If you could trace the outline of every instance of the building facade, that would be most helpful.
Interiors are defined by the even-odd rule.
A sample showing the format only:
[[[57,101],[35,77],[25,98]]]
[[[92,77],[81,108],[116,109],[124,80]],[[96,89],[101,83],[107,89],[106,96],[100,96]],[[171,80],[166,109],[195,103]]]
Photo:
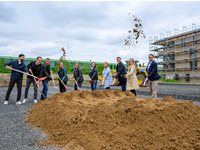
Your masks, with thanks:
[[[150,37],[150,53],[153,53],[157,59],[158,65],[159,65],[160,75],[165,79],[174,79],[186,82],[200,83],[200,28],[196,29],[193,29],[185,31],[181,33],[174,34],[173,36],[169,36],[164,38],[156,39],[151,39]]]

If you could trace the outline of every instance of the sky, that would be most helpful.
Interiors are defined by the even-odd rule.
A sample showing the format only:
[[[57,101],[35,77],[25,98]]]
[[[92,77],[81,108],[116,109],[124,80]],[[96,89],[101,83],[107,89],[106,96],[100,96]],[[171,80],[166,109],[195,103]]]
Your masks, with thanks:
[[[192,23],[195,23],[198,27],[200,24],[200,15],[199,11],[200,7],[200,2],[189,2],[185,1],[179,2],[166,1],[162,2],[157,1],[149,2],[145,1],[125,2],[116,2],[112,1],[106,2],[85,2],[87,1],[75,2],[64,1],[56,2],[0,2],[0,56],[12,56],[16,57],[21,53],[25,54],[26,57],[36,58],[37,56],[48,57],[54,59],[59,59],[62,54],[60,50],[64,46],[66,50],[68,60],[105,62],[116,62],[116,57],[121,56],[123,62],[127,59],[132,58],[146,64],[148,62],[149,46],[149,37],[159,36],[162,33],[167,36],[167,30],[174,34],[174,29],[182,30],[182,26],[186,26],[188,29],[192,27]],[[128,30],[133,29],[132,17],[127,14],[131,12],[142,20],[143,28],[146,38],[140,38],[138,44],[132,47],[124,46],[123,39],[126,37]]]

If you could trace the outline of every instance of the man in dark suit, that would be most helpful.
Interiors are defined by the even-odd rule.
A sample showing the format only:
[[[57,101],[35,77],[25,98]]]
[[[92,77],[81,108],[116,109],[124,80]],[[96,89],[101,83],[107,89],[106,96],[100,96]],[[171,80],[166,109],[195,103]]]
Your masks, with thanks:
[[[118,79],[121,84],[121,88],[123,92],[126,91],[126,81],[127,83],[126,74],[126,69],[124,65],[121,61],[121,58],[119,57],[117,57],[117,61],[118,63],[116,68],[117,74],[115,77],[113,82],[115,82],[117,78],[118,78]]]
[[[150,88],[150,92],[152,96],[152,98],[156,99],[157,97],[157,89],[158,81],[161,77],[158,75],[157,68],[157,64],[154,60],[154,55],[150,54],[149,55],[149,62],[147,66],[147,70],[148,76],[147,75],[146,80],[147,80],[151,81],[149,83]]]

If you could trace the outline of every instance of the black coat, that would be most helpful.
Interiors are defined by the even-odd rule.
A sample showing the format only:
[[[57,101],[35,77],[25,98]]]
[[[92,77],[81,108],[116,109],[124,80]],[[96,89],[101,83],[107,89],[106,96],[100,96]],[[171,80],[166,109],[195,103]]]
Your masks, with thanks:
[[[158,74],[157,69],[157,63],[153,60],[149,68],[148,67],[149,63],[148,62],[147,69],[146,68],[148,75],[148,79],[151,81],[155,81],[160,79],[161,78]]]
[[[43,73],[43,65],[42,64],[38,65],[37,66],[35,61],[32,61],[31,63],[27,65],[27,69],[29,69],[27,70],[32,69],[32,72],[34,76],[41,78]],[[32,78],[34,77],[28,76],[28,78]],[[30,70],[29,72],[29,74],[31,74]]]
[[[74,69],[74,70],[73,74],[76,81],[79,82],[83,82],[84,81],[82,73],[82,71],[79,67],[78,69]]]
[[[42,65],[43,65],[43,68],[42,77],[46,77],[46,76],[48,77],[44,80],[47,81],[52,80],[50,73],[50,65],[46,65],[45,61]]]
[[[117,79],[118,77],[119,82],[122,84],[126,84],[127,81],[125,77],[126,75],[126,69],[123,63],[121,62],[119,63],[118,63],[116,68],[117,74],[115,77]]]
[[[89,75],[92,81],[93,80],[98,80],[98,72],[96,67],[95,67],[91,69]]]

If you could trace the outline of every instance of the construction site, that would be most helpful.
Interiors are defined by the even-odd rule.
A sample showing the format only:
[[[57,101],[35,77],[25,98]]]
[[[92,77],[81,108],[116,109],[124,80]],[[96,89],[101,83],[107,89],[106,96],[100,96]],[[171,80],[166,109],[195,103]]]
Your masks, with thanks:
[[[158,62],[160,74],[163,78],[164,79],[173,79],[178,80],[184,82],[196,83],[200,83],[200,28],[195,26],[197,25],[196,24],[192,24],[192,28],[188,29],[184,26],[182,29],[182,31],[178,31],[178,29],[175,29],[173,34],[169,31],[168,31],[166,36],[163,35],[165,34],[160,34],[160,37],[156,36],[152,37],[149,38],[149,49],[150,53],[154,54],[155,57],[157,62]]]

